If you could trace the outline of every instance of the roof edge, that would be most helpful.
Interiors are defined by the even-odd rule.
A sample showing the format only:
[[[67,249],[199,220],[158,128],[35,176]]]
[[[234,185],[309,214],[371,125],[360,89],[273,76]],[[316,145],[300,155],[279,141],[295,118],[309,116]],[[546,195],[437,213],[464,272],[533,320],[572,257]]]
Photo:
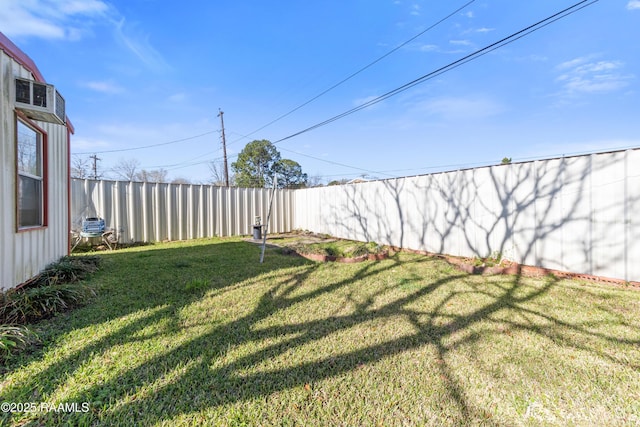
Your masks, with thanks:
[[[32,73],[35,78],[38,82],[46,83],[45,79],[33,60],[16,45],[0,31],[0,49],[4,50],[6,53]]]

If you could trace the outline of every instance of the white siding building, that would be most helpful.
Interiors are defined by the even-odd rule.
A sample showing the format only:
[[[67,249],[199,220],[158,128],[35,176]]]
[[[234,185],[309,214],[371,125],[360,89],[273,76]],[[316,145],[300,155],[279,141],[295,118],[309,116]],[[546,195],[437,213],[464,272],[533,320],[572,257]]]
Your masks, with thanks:
[[[47,84],[33,61],[4,35],[0,33],[0,256],[0,290],[5,290],[19,285],[36,275],[50,263],[69,253],[69,179],[70,137],[74,129],[66,118],[64,100],[52,85]]]

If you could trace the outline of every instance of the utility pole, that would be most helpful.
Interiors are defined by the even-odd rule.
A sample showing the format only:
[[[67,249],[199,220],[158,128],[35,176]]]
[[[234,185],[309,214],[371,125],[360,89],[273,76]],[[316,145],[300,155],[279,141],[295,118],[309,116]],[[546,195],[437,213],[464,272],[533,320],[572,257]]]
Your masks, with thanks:
[[[219,116],[221,120],[221,130],[223,150],[224,164],[225,182],[225,186],[229,188],[229,183],[228,166],[227,159],[226,144],[224,126],[223,116],[224,112],[220,109],[219,110],[218,118]]]
[[[102,159],[97,157],[97,155],[93,154],[95,155],[90,156],[90,160],[91,158],[93,161],[93,179],[96,180],[97,180],[98,176],[97,175],[97,161]]]

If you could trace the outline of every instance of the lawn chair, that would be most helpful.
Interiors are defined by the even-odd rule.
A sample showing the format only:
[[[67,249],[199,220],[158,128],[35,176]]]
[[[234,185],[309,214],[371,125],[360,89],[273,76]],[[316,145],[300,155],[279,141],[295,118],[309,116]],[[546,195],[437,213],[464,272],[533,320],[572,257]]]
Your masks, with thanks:
[[[92,238],[100,238],[103,243],[111,250],[114,248],[118,241],[117,236],[112,229],[107,231],[104,219],[96,217],[90,217],[83,220],[82,223],[81,231],[74,236],[74,242],[71,251],[84,239],[89,239],[90,242]]]

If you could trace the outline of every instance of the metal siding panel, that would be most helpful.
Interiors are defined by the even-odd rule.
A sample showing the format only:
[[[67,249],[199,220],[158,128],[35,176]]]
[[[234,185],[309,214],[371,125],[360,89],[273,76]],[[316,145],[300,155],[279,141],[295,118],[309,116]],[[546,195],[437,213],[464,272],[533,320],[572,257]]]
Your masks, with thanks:
[[[236,205],[234,209],[237,214],[237,221],[235,233],[237,235],[244,235],[248,234],[248,230],[245,225],[248,212],[248,207],[246,202],[247,192],[249,190],[241,187],[237,193]]]
[[[0,49],[0,267],[0,290],[10,288],[16,285],[14,281],[15,268],[14,233],[15,215],[12,208],[13,204],[15,183],[14,178],[14,161],[15,155],[12,136],[12,122],[13,112],[10,106],[10,79],[12,67],[12,60]]]
[[[453,205],[449,207],[449,221],[451,225],[451,245],[448,253],[462,254],[469,257],[490,255],[491,250],[491,240],[496,237],[492,227],[497,221],[494,215],[497,199],[496,189],[492,187],[490,177],[492,172],[489,168],[485,169],[458,171],[455,177],[454,185],[451,191]]]
[[[120,201],[122,202],[122,206],[120,208],[121,215],[119,227],[119,239],[125,243],[129,243],[133,242],[131,229],[132,227],[131,222],[131,218],[129,214],[129,208],[130,204],[127,202],[130,200],[133,189],[133,182],[127,182],[123,183],[124,191],[120,192]]]
[[[207,219],[208,215],[208,194],[207,187],[203,185],[199,185],[200,208],[199,213],[199,238],[204,238],[209,236],[208,231],[208,223]]]
[[[194,222],[194,215],[196,208],[194,205],[196,201],[194,197],[192,185],[185,185],[186,196],[183,200],[185,204],[184,208],[186,212],[186,225],[187,229],[186,236],[187,239],[193,239],[195,235],[194,230],[195,229]]]
[[[536,215],[538,221],[536,225],[539,245],[537,245],[536,265],[554,269],[564,270],[565,266],[563,261],[564,245],[563,230],[561,226],[563,222],[563,214],[561,189],[564,182],[564,172],[566,165],[566,159],[555,159],[546,161],[537,161],[537,182],[540,187],[540,191],[535,203]]]
[[[143,188],[141,183],[136,183],[132,184],[129,200],[129,215],[131,226],[131,240],[134,242],[143,241],[144,231],[144,225],[142,220],[143,216],[143,206],[141,205]]]
[[[625,177],[625,152],[620,152],[607,155],[592,155],[593,161],[592,173],[593,221],[593,244],[594,274],[609,277],[625,277],[624,265],[625,255]]]
[[[237,221],[237,213],[234,208],[236,204],[236,192],[227,189],[226,194],[227,201],[226,205],[225,214],[228,218],[226,236],[233,236]]]
[[[610,153],[575,158],[557,159],[358,184],[298,190],[280,190],[276,192],[269,228],[273,233],[298,228],[359,240],[369,240],[417,249],[467,256],[474,255],[483,256],[499,250],[508,258],[550,268],[638,280],[640,231],[632,212],[637,212],[640,204],[640,177],[629,173],[640,160],[640,150],[631,150],[625,153]],[[171,239],[172,229],[178,230],[181,239],[214,234],[222,236],[249,233],[254,216],[259,215],[266,221],[270,189],[250,189],[189,187],[164,184],[156,188],[151,206],[155,211],[166,206],[166,213],[156,211],[153,220],[153,238],[160,239],[165,226]],[[137,228],[144,229],[149,219],[138,225],[143,199],[144,193],[137,190],[142,184],[130,184],[134,190],[127,195],[119,190],[105,200],[105,185],[79,181],[73,185],[73,215],[93,209],[114,212],[117,220],[118,212],[125,212],[134,236]],[[29,246],[39,241],[35,233]],[[47,257],[47,252],[37,255],[41,260]],[[58,194],[63,190],[56,188],[51,194]],[[15,256],[24,257],[20,249]],[[128,206],[118,207],[119,201]]]
[[[177,205],[178,193],[178,187],[174,186],[169,186],[167,190],[168,193],[167,198],[167,225],[168,229],[167,236],[168,240],[172,241],[178,239],[179,229],[179,222]]]
[[[210,219],[209,217],[211,234],[213,236],[218,236],[218,216],[219,218],[218,211],[218,191],[219,193],[218,187],[213,187],[213,185],[210,189]]]
[[[47,227],[16,233],[15,202],[15,150],[14,141],[15,116],[9,97],[9,85],[13,80],[14,74],[29,78],[29,73],[22,69],[2,52],[1,57],[2,77],[1,94],[2,100],[0,110],[2,144],[0,151],[3,162],[0,173],[0,198],[2,205],[0,215],[0,262],[2,266],[0,277],[0,289],[8,289],[16,286],[37,274],[50,263],[67,254],[68,226],[67,151],[67,133],[65,127],[41,122],[35,122],[47,135],[47,174],[46,178],[47,192]]]
[[[625,245],[627,248],[624,260],[626,272],[623,278],[628,281],[640,281],[640,220],[638,214],[640,211],[640,150],[628,150],[626,153],[625,174],[626,178],[625,184],[626,200],[625,211],[626,236]]]
[[[511,213],[512,217],[511,222],[513,228],[512,243],[513,241],[512,251],[505,254],[507,258],[518,263],[535,264],[535,253],[537,243],[535,201],[537,196],[538,188],[535,178],[536,174],[536,164],[531,162],[510,165],[510,169],[512,194],[511,198],[512,204]]]
[[[590,177],[592,170],[592,157],[587,156],[567,158],[564,182],[560,191],[562,204],[562,221],[560,225],[563,231],[563,265],[566,270],[593,273],[591,260],[593,244],[591,233],[592,222],[590,216],[591,204]]]
[[[149,202],[151,201],[148,196],[149,192],[148,191],[149,184],[147,182],[143,182],[141,186],[140,193],[140,198],[136,205],[140,207],[141,213],[140,218],[141,236],[141,240],[145,242],[150,241],[149,237],[148,217],[150,213]]]
[[[419,192],[418,188],[419,178],[413,179],[407,178],[403,198],[405,224],[406,235],[405,240],[407,247],[414,248],[420,250],[424,250],[421,231],[423,222],[424,220],[422,206],[419,199]]]
[[[116,182],[115,195],[116,204],[115,209],[115,215],[113,223],[113,227],[119,240],[122,236],[123,226],[123,216],[125,215],[122,208],[124,204],[119,202],[123,199],[123,193],[126,194],[126,183],[121,181]]]
[[[186,197],[184,186],[180,184],[177,188],[177,202],[176,207],[178,223],[177,222],[178,236],[178,240],[184,240],[186,237],[186,233],[188,216],[188,212],[186,212],[186,205],[185,201]]]

